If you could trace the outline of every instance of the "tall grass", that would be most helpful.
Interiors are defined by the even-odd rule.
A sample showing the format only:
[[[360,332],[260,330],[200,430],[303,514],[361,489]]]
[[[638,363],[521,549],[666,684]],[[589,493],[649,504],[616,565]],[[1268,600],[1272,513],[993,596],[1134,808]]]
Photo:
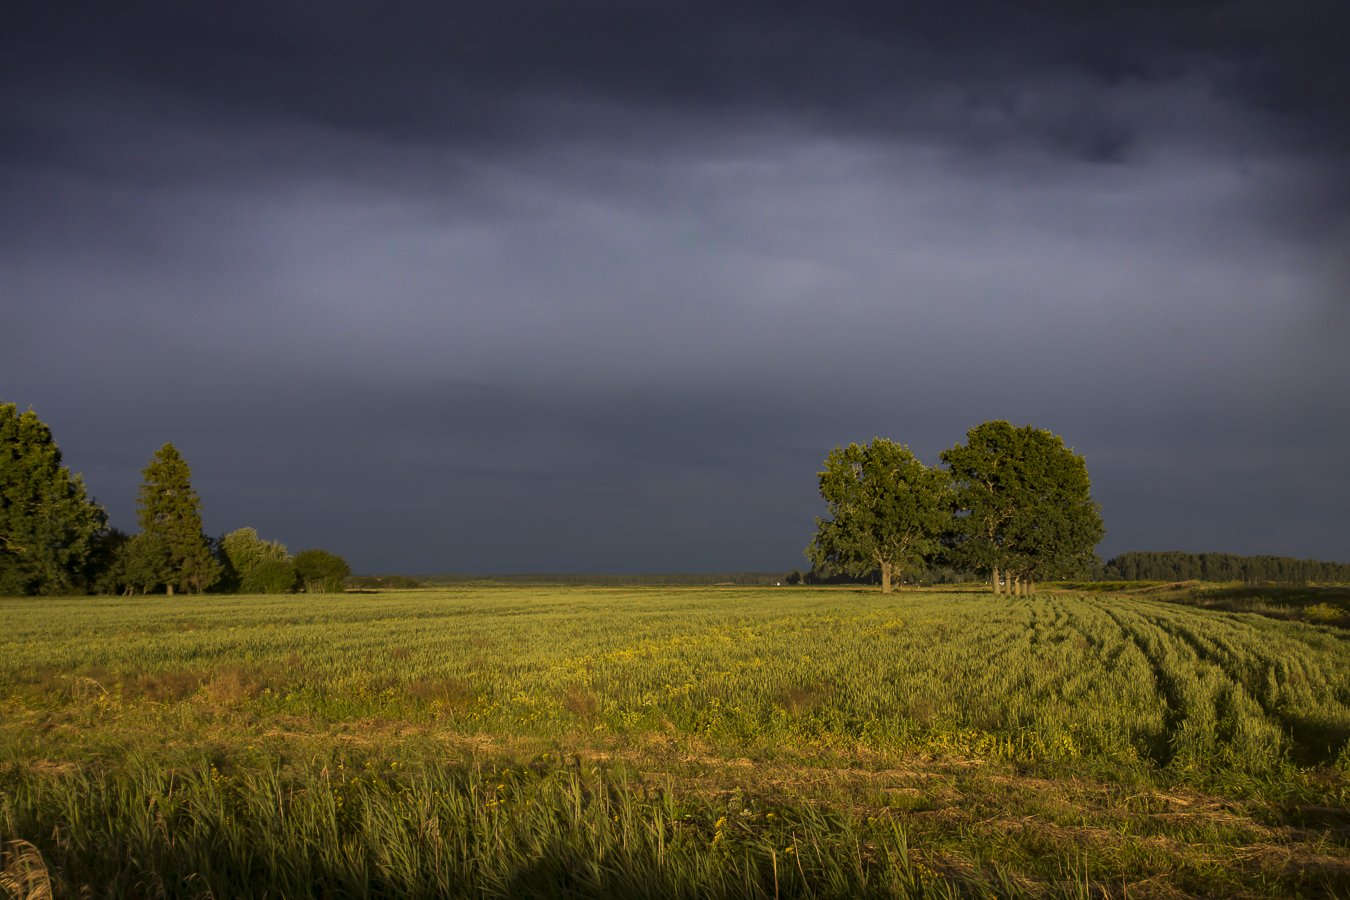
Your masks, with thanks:
[[[1020,894],[1015,881],[993,868],[941,876],[909,855],[904,829],[891,822],[862,822],[808,806],[759,808],[681,801],[662,791],[638,793],[622,774],[518,767],[488,770],[440,765],[429,759],[406,771],[376,771],[335,758],[301,769],[266,767],[228,772],[209,761],[132,758],[105,772],[78,771],[56,779],[12,766],[0,778],[4,800],[0,829],[11,842],[7,870],[14,895],[21,876],[61,897],[76,897],[93,884],[106,896],[323,897],[724,897],[913,897]]]
[[[1231,888],[1258,873],[1275,897],[1324,877],[1313,863],[1258,862],[1243,848],[1268,839],[1263,827],[1318,823],[1316,860],[1347,855],[1334,812],[1350,799],[1350,648],[1341,629],[1131,598],[795,589],[569,588],[457,588],[439,592],[298,597],[90,598],[0,602],[0,832],[10,893],[25,897],[49,883],[56,895],[165,896],[921,896],[1083,892],[1082,878]],[[835,798],[795,770],[814,767],[829,777],[904,760],[954,761],[944,790],[997,813],[975,815],[918,780],[898,787],[855,785]],[[1153,838],[1225,847],[1230,863],[1164,854]],[[1180,785],[1252,811],[1230,822],[1219,801],[1174,799]],[[1175,817],[1178,802],[1214,810],[1219,824]],[[1084,800],[1073,792],[1083,779],[1122,785]],[[751,766],[740,776],[704,772],[717,758]],[[1008,785],[1026,777],[1042,785],[1008,800]],[[1054,779],[1069,778],[1062,798],[1040,802]]]

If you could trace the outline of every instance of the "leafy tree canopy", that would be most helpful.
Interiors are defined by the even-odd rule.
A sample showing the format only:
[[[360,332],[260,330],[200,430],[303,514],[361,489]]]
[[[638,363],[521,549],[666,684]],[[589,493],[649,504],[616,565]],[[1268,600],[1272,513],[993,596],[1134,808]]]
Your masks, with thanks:
[[[1015,574],[1024,579],[1035,580],[1069,579],[1086,576],[1100,560],[1093,551],[1105,534],[1099,506],[1090,495],[1090,481],[1084,458],[1063,445],[1063,439],[1046,430],[1027,428],[1023,430],[1024,452],[1020,468],[1019,504],[1009,532]]]
[[[127,595],[137,592],[144,594],[161,584],[160,561],[152,541],[142,534],[130,537],[115,529],[113,537],[109,542],[112,550],[110,562],[102,572],[95,586],[100,594],[119,593]]]
[[[968,432],[967,443],[942,451],[939,458],[947,465],[954,491],[954,503],[957,513],[947,540],[952,548],[951,558],[958,565],[996,574],[1001,567],[1006,569],[1009,556],[1006,534],[1016,508],[1016,464],[1019,448],[1016,430],[1005,421],[985,422]]]
[[[821,497],[829,504],[829,518],[817,518],[813,543],[803,552],[816,568],[827,573],[838,572],[857,575],[879,568],[882,575],[882,593],[890,593],[892,577],[918,566],[926,556],[934,552],[949,519],[950,493],[947,473],[923,465],[906,446],[877,437],[867,446],[836,447],[825,460],[825,469],[818,473]]]
[[[296,587],[298,578],[294,565],[289,559],[279,559],[272,558],[263,560],[251,570],[241,583],[240,588],[241,592],[271,594],[288,593]]]
[[[1005,421],[989,421],[968,431],[966,443],[943,451],[940,458],[947,465],[955,491],[953,527],[945,539],[954,565],[993,574],[996,592],[1000,569],[1016,578],[1035,579],[1074,577],[1087,573],[1097,560],[1093,550],[1104,534],[1099,507],[1089,495],[1090,483],[1084,458],[1064,446],[1062,438],[1031,426],[1016,428]]]
[[[30,410],[20,415],[15,404],[0,404],[0,594],[21,595],[83,592],[98,540],[106,529],[107,513],[87,496],[82,479],[61,465],[62,455],[48,427]]]
[[[237,530],[225,536],[221,542],[221,549],[234,583],[240,591],[247,593],[279,593],[289,591],[294,585],[296,577],[291,558],[284,544],[278,542],[261,540],[254,528],[246,527]]]

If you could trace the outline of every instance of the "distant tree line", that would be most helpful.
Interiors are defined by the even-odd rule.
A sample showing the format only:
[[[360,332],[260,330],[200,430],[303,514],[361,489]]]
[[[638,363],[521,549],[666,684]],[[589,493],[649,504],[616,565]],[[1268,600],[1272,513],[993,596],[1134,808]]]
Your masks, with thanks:
[[[782,582],[785,576],[779,573],[743,572],[732,573],[614,574],[517,574],[501,575],[441,574],[420,576],[424,582],[435,584],[465,584],[475,582],[495,582],[515,584],[566,584],[611,586],[634,585],[676,585],[703,586],[724,584],[735,585],[772,585]]]
[[[240,592],[339,591],[351,570],[341,557],[320,549],[306,550],[291,558],[283,544],[259,540],[255,529],[247,528],[214,539],[202,530],[200,499],[190,484],[190,468],[171,442],[158,449],[145,469],[136,502],[139,533],[131,535],[109,525],[106,510],[87,494],[80,475],[71,475],[49,429],[31,410],[19,415],[16,405],[0,403],[0,595],[132,594],[221,591]]]
[[[1221,553],[1191,553],[1173,551],[1169,552],[1128,552],[1110,559],[1094,572],[1094,581],[1155,581],[1176,582],[1193,580],[1224,582],[1303,584],[1312,583],[1350,583],[1350,564],[1274,556],[1243,556]]]
[[[344,584],[347,589],[362,590],[406,589],[422,588],[429,586],[422,580],[412,577],[399,574],[388,574],[379,576],[350,576],[344,580]]]

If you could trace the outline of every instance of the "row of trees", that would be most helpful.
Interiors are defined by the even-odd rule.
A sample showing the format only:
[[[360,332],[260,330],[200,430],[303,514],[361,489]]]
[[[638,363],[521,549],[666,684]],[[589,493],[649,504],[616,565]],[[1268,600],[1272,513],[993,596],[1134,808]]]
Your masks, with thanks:
[[[304,550],[294,556],[289,555],[284,544],[260,539],[254,528],[241,528],[221,539],[220,546],[226,582],[241,593],[282,593],[298,590],[314,593],[343,591],[344,581],[352,574],[344,558],[320,549]]]
[[[1006,577],[1009,592],[1034,590],[1035,581],[1087,576],[1100,561],[1093,550],[1105,534],[1098,504],[1090,497],[1090,481],[1084,459],[1047,430],[992,420],[968,431],[967,440],[939,454],[945,468],[924,466],[907,447],[878,437],[866,446],[837,447],[825,460],[825,470],[818,473],[821,496],[829,504],[829,517],[816,519],[817,532],[804,553],[818,572],[858,575],[879,569],[883,593],[908,571],[939,564],[990,576],[995,594]]]
[[[261,541],[253,528],[241,529],[220,539],[208,537],[201,526],[201,500],[192,488],[190,467],[171,443],[159,448],[145,469],[137,500],[138,534],[133,536],[109,526],[106,511],[87,494],[81,477],[70,473],[48,427],[30,410],[20,415],[15,404],[0,404],[0,595],[51,595],[85,593],[147,593],[163,588],[167,593],[218,590],[258,592],[339,590],[350,570],[343,558],[319,549],[304,551],[292,558],[280,543]]]
[[[442,585],[471,583],[478,581],[524,584],[628,585],[673,585],[696,586],[727,585],[773,585],[783,580],[782,573],[752,572],[734,573],[602,574],[545,573],[531,574],[461,574],[449,573],[424,576],[423,582]]]
[[[1286,584],[1329,583],[1350,583],[1350,564],[1274,556],[1242,556],[1220,553],[1198,553],[1174,552],[1129,552],[1108,560],[1096,575],[1096,580],[1155,581],[1179,582],[1193,580],[1254,583],[1273,582]]]

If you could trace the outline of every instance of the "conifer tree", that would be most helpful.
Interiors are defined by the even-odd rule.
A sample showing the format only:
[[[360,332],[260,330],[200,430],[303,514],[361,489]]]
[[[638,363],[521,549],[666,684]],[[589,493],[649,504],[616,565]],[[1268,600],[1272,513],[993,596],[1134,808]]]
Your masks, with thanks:
[[[200,593],[220,579],[220,567],[202,530],[200,511],[201,502],[190,483],[190,468],[171,443],[166,443],[154,456],[149,466],[141,471],[144,479],[137,497],[140,551],[171,595],[175,586]]]
[[[61,465],[62,455],[49,429],[31,410],[19,415],[15,404],[0,404],[0,594],[19,595],[84,592],[86,570],[107,520],[104,510],[87,496],[82,479]]]

